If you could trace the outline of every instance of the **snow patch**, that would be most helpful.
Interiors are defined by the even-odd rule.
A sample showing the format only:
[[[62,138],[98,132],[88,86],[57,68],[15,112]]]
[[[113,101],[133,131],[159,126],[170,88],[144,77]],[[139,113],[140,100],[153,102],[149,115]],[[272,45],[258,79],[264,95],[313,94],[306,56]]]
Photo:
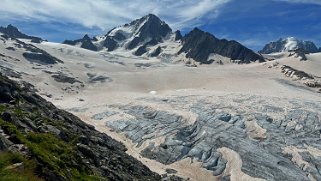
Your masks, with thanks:
[[[286,39],[286,43],[284,47],[284,51],[289,51],[296,50],[298,47],[299,40],[293,37],[289,37]]]

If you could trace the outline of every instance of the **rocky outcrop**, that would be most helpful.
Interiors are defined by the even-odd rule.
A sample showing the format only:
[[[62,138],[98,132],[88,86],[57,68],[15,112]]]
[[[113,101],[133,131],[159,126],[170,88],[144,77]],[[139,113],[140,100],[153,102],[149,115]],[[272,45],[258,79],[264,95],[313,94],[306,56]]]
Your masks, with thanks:
[[[320,78],[302,71],[296,69],[286,65],[283,65],[281,68],[283,74],[288,77],[292,78],[294,80],[298,81],[308,87],[313,88],[321,88],[321,80]]]
[[[153,39],[144,44],[137,49],[133,54],[137,56],[140,56],[144,54],[148,51],[148,47],[151,46],[157,45],[161,40],[158,40],[154,38]]]
[[[297,70],[289,66],[285,65],[284,64],[281,68],[282,72],[283,73],[287,76],[293,78],[301,79],[305,80],[310,79],[314,79],[314,77],[313,76],[302,71]]]
[[[15,51],[19,49],[23,52],[22,55],[25,59],[33,63],[37,63],[46,65],[48,64],[52,64],[63,63],[63,61],[51,55],[47,52],[44,50],[39,48],[33,44],[20,40],[13,37],[21,37],[27,38],[23,36],[18,34],[21,33],[17,30],[18,32],[13,33],[12,38],[5,34],[0,36],[0,40],[4,42],[10,37],[12,42],[13,40],[13,45],[11,46],[6,47],[5,43],[6,50]],[[0,54],[0,57],[5,57],[14,61],[20,61],[19,59],[11,57],[11,56]],[[7,28],[6,31],[8,31]],[[15,29],[17,28],[12,28]]]
[[[182,33],[178,30],[176,31],[175,31],[174,35],[175,33],[175,41],[181,40],[183,37],[181,34]]]
[[[157,57],[162,51],[161,47],[159,46],[152,52],[151,52],[149,56],[152,57]]]
[[[62,73],[58,73],[58,74],[53,75],[50,77],[54,78],[55,81],[62,83],[70,83],[68,84],[81,83],[82,85],[82,82],[81,82],[75,78]]]
[[[19,164],[26,165],[30,171],[29,176],[32,174],[45,180],[53,181],[80,180],[161,180],[160,176],[152,172],[140,162],[125,153],[126,149],[125,146],[106,135],[95,130],[93,126],[86,124],[70,113],[60,110],[50,103],[46,101],[32,91],[30,84],[25,84],[21,87],[14,82],[0,75],[0,151],[7,154],[11,155],[11,152],[20,155]],[[18,162],[13,160],[9,168],[12,168]],[[20,174],[20,170],[16,170],[13,174]],[[34,166],[28,166],[28,163],[34,163]],[[3,173],[1,164],[0,172]],[[22,168],[21,175],[24,172]]]
[[[134,55],[139,56],[140,56],[147,52],[147,48],[146,45],[142,45],[144,46],[140,46],[134,53]]]
[[[302,61],[304,61],[308,60],[306,56],[307,53],[308,55],[308,52],[301,48],[299,48],[297,49],[289,52],[292,52],[288,55],[291,56],[295,56],[293,57],[298,58]]]
[[[186,53],[186,57],[194,59],[194,60],[204,64],[209,64],[213,62],[213,60],[208,60],[211,53],[212,54],[217,54],[226,57],[230,58],[232,60],[239,60],[239,63],[248,63],[258,61],[263,62],[265,58],[255,53],[251,50],[245,47],[239,43],[235,41],[229,41],[224,39],[222,40],[218,39],[214,36],[209,33],[202,31],[197,28],[195,28],[182,39],[183,46],[179,52],[179,53]]]
[[[33,53],[25,52],[24,54],[23,52],[23,57],[24,57],[29,60],[36,63],[45,64],[53,64],[57,63],[56,59],[50,55],[49,54],[37,53]]]
[[[5,34],[6,35],[11,38],[16,38],[29,39],[33,42],[35,43],[39,43],[43,41],[41,38],[32,36],[29,36],[20,32],[17,28],[10,24],[6,27],[0,27],[0,32]]]
[[[23,56],[24,57],[31,62],[33,62],[43,64],[50,64],[63,63],[63,61],[51,55],[47,52],[31,44],[26,43],[17,39],[15,39],[16,43],[15,45],[17,48],[21,48],[27,51],[22,54]]]
[[[280,38],[279,40],[266,44],[263,49],[259,51],[259,53],[266,54],[268,54],[280,52],[284,52],[293,51],[299,49],[303,49],[305,52],[310,53],[314,53],[319,52],[318,48],[316,46],[313,42],[309,41],[303,41],[293,37],[289,37],[284,39]]]
[[[75,45],[80,44],[80,47],[86,49],[94,51],[97,51],[98,50],[96,46],[93,43],[91,38],[86,34],[82,39],[74,40],[75,41],[70,40],[66,40],[62,43],[64,44]]]
[[[107,51],[111,51],[115,50],[118,46],[117,41],[116,41],[110,37],[106,37],[106,38],[103,45],[106,49],[107,47]]]

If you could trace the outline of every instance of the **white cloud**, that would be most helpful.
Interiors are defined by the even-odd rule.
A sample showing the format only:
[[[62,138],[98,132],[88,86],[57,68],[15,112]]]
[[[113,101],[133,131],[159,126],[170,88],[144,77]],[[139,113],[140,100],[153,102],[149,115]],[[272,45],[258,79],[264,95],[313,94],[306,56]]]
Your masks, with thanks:
[[[42,21],[59,21],[65,23],[74,23],[81,24],[87,27],[99,26],[102,29],[109,29],[145,15],[149,13],[153,13],[159,16],[173,26],[174,29],[179,29],[199,25],[203,23],[202,19],[215,19],[219,14],[219,9],[232,0],[158,0],[80,0],[13,0],[2,0],[0,8],[0,13],[2,17],[14,19],[20,19]]]
[[[282,1],[292,3],[301,3],[312,4],[316,4],[321,5],[321,0],[273,0],[276,1]]]

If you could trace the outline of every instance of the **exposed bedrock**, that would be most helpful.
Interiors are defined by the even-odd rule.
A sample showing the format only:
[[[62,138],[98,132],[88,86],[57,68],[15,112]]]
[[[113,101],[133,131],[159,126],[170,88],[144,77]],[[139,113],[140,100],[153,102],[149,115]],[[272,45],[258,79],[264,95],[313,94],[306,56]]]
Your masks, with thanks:
[[[235,107],[228,105],[206,103],[206,100],[200,100],[196,103],[189,105],[189,111],[197,115],[196,121],[192,122],[181,115],[163,110],[153,109],[149,107],[136,105],[120,106],[119,108],[134,118],[125,120],[108,121],[106,124],[117,132],[122,132],[128,138],[139,146],[148,140],[150,144],[141,151],[141,155],[148,158],[153,159],[164,164],[170,164],[186,158],[190,158],[194,161],[198,161],[202,163],[202,167],[213,172],[213,176],[227,177],[225,170],[228,162],[219,150],[221,148],[228,148],[238,153],[242,160],[242,166],[241,171],[252,177],[270,180],[309,180],[313,178],[320,181],[321,177],[319,170],[321,156],[315,153],[318,151],[321,153],[320,135],[321,131],[320,116],[321,110],[319,104],[310,102],[302,104],[294,101],[286,102],[292,107],[285,109],[281,106],[280,107],[262,103],[259,105],[253,103],[249,105],[250,100],[256,99],[251,97],[243,100],[234,100]],[[298,162],[296,158],[295,151],[290,151],[289,146],[302,150],[297,153],[299,155],[303,155],[301,159],[310,165],[303,165]],[[176,105],[183,104],[186,98],[179,97],[172,100]],[[309,145],[317,151],[313,152],[304,151]],[[249,109],[235,109],[241,105],[247,105]],[[161,100],[153,100],[161,104]],[[219,107],[225,107],[221,110]]]

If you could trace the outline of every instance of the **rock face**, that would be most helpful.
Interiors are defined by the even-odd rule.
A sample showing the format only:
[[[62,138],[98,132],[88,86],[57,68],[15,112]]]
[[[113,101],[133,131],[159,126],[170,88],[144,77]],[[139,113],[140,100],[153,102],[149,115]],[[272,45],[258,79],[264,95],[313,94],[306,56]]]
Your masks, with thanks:
[[[31,36],[29,36],[20,32],[17,28],[10,24],[6,27],[0,27],[0,32],[5,34],[6,35],[11,38],[18,38],[27,39],[31,39],[32,42],[37,43],[41,43],[39,42],[44,41],[42,39],[37,37]]]
[[[78,118],[67,112],[60,110],[31,91],[31,86],[26,84],[22,87],[0,75],[0,152],[10,154],[13,152],[20,155],[22,164],[31,162],[35,164],[31,169],[32,174],[45,180],[53,181],[80,180],[161,180],[160,176],[152,172],[140,162],[125,153],[126,149],[125,146],[106,135],[95,130],[93,126],[87,125]],[[19,174],[19,171],[15,171],[14,174]],[[17,163],[13,160],[13,165]]]
[[[297,58],[300,58],[301,61],[305,61],[308,60],[306,56],[306,54],[309,52],[307,52],[303,49],[302,48],[298,48],[298,49],[292,51],[291,49],[290,53],[291,52],[289,56],[293,56]]]
[[[317,89],[321,88],[321,81],[320,77],[315,76],[310,74],[307,74],[306,72],[298,70],[286,65],[283,65],[281,68],[282,71],[281,72],[286,76],[292,78],[292,79],[297,81],[302,84],[303,84],[308,87],[312,88],[312,91],[315,87]]]
[[[123,47],[130,50],[135,48],[152,40],[158,43],[163,41],[163,39],[167,37],[172,31],[170,27],[163,21],[161,21],[156,15],[150,14],[120,27],[115,28],[109,32],[105,36],[107,41],[113,40],[112,43],[117,42],[117,47]],[[108,47],[110,43],[104,43]]]
[[[22,54],[23,56],[24,57],[31,62],[33,62],[43,64],[50,64],[63,63],[63,61],[51,55],[47,52],[31,44],[26,43],[17,39],[16,40],[18,48],[22,48],[27,51]]]
[[[39,48],[33,44],[29,43],[28,41],[20,40],[13,37],[23,37],[24,39],[27,37],[21,36],[18,34],[21,32],[17,33],[17,32],[12,34],[12,36],[8,36],[7,34],[4,34],[0,36],[0,41],[4,42],[5,44],[4,44],[6,48],[4,49],[16,52],[21,52],[21,54],[24,58],[32,63],[36,63],[45,65],[52,64],[63,63],[63,61],[53,56],[44,50],[40,48]],[[14,61],[20,61],[19,59],[11,57],[6,55],[0,54],[0,57],[6,57],[13,60]],[[11,39],[12,45],[6,45],[5,41],[6,42],[10,37]],[[29,37],[26,35],[25,35],[25,36]],[[12,28],[15,29],[17,28]]]
[[[320,51],[313,42],[309,41],[303,41],[293,37],[289,37],[284,39],[281,38],[278,40],[274,42],[271,42],[264,46],[264,48],[258,53],[267,54],[268,54],[280,52],[284,52],[293,51],[299,49],[303,49],[305,52],[310,53],[315,53]]]
[[[175,32],[175,41],[181,40],[183,37],[181,34],[182,33],[178,30],[176,31]]]
[[[156,57],[160,54],[162,50],[160,46],[158,47],[148,56],[152,57]]]
[[[23,56],[27,59],[34,62],[44,64],[54,64],[58,62],[52,57],[52,56],[48,54],[38,53],[32,53],[26,52],[22,54],[24,55]]]
[[[263,62],[265,60],[261,56],[255,53],[251,50],[245,47],[239,43],[235,41],[228,41],[224,39],[222,40],[218,39],[214,36],[206,32],[202,31],[197,28],[195,28],[182,39],[183,46],[179,53],[186,53],[186,58],[192,58],[197,61],[205,64],[209,64],[213,62],[213,60],[208,60],[210,54],[218,54],[222,56],[231,58],[231,60],[240,60],[240,63],[248,63],[252,62],[257,61]]]
[[[95,38],[91,39],[86,35],[82,39],[71,41],[72,40],[67,40],[63,42],[64,44],[75,45],[80,44],[82,48],[83,48],[95,51],[105,48],[109,51],[113,51],[118,48],[121,47],[128,50],[139,48],[134,54],[135,55],[140,56],[146,52],[145,50],[147,46],[155,45],[161,42],[171,34],[172,34],[171,28],[163,21],[153,14],[149,14],[128,24],[115,28],[110,31],[105,35],[99,38]]]
[[[75,41],[70,40],[66,40],[62,43],[64,44],[75,45],[80,44],[80,47],[86,49],[94,51],[97,51],[98,50],[96,46],[92,43],[92,39],[90,39],[90,37],[86,34],[82,39],[74,40]]]
[[[172,29],[163,21],[153,14],[149,14],[128,24],[112,29],[105,35],[91,39],[85,36],[83,39],[72,41],[64,41],[65,44],[75,45],[80,44],[84,48],[94,50],[103,50],[104,48],[108,51],[113,51],[119,48],[125,49],[127,51],[131,51],[132,54],[136,56],[145,56],[156,57],[162,53],[162,48],[167,47],[158,44],[165,42],[175,46],[174,48],[182,46],[179,52],[174,52],[167,56],[176,56],[177,54],[186,53],[186,58],[191,58],[198,62],[205,64],[210,64],[216,60],[211,59],[209,60],[210,55],[215,54],[229,58],[231,62],[244,63],[248,63],[258,61],[263,62],[264,58],[258,54],[247,48],[235,41],[221,40],[210,34],[202,31],[196,28],[184,37],[182,36],[180,31],[172,32]],[[84,40],[88,43],[84,47]],[[159,45],[158,48],[154,46]]]

